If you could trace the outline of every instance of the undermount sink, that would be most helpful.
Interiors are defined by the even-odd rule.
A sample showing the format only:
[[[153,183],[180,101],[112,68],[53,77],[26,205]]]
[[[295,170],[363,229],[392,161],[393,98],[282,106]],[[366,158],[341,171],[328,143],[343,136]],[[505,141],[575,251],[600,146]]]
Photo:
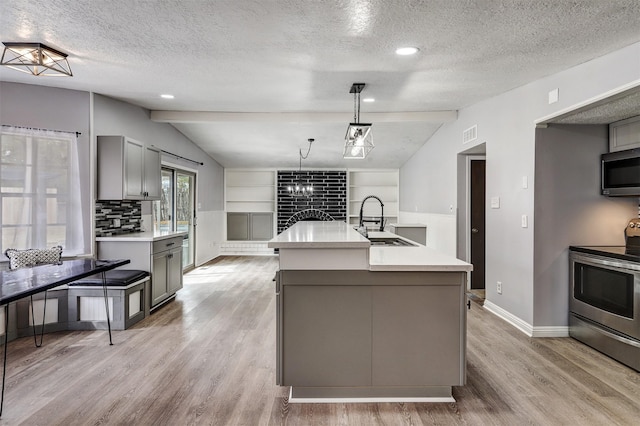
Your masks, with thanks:
[[[385,238],[375,237],[369,237],[369,242],[370,240],[372,246],[380,246],[403,247],[414,247],[417,245],[405,240],[400,238],[394,237]]]

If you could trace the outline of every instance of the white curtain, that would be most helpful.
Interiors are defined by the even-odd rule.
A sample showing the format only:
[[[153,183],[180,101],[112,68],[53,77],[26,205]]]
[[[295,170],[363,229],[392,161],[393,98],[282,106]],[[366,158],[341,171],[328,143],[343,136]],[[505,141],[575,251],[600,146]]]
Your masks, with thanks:
[[[2,125],[1,129],[0,152],[0,173],[2,177],[0,196],[2,202],[0,206],[1,214],[2,252],[9,248],[19,249],[34,248],[47,248],[57,245],[63,246],[63,256],[85,254],[89,251],[84,246],[84,223],[81,194],[77,135],[73,133],[9,126]]]

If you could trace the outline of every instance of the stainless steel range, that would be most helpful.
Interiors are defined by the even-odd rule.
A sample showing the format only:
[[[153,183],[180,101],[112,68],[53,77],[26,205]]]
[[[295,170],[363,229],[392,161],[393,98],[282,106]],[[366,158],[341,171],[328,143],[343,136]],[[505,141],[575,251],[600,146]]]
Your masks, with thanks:
[[[569,335],[633,368],[640,372],[640,219],[631,219],[625,230],[626,246],[608,246],[570,247],[570,279],[571,287],[570,302]]]

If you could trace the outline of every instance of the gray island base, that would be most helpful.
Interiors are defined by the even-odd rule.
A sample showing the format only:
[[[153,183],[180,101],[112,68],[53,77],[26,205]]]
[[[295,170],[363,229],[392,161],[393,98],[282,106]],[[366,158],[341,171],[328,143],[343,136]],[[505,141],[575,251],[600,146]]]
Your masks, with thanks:
[[[277,357],[276,380],[279,385],[291,387],[290,402],[452,402],[452,387],[464,385],[466,378],[466,321],[465,288],[471,265],[423,246],[386,247],[372,246],[369,241],[343,222],[299,222],[270,241],[270,247],[279,248],[280,266],[276,281],[277,307]],[[379,238],[387,233],[376,233]]]

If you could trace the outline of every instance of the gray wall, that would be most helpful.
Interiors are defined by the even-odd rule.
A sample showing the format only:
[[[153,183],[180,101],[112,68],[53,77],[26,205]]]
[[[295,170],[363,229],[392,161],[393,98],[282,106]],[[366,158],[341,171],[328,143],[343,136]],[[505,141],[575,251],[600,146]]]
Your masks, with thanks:
[[[224,203],[224,168],[170,124],[150,121],[150,111],[103,95],[94,94],[93,99],[93,117],[94,135],[125,135],[145,143],[149,143],[161,149],[186,158],[205,163],[200,165],[163,154],[162,160],[193,170],[197,170],[197,215],[195,264],[197,266],[219,255],[219,246],[223,236],[222,232]],[[142,202],[142,215],[151,215],[150,202]]]
[[[80,162],[80,174],[84,177],[90,176],[90,94],[86,92],[49,87],[6,82],[0,82],[0,124],[58,130],[82,133],[78,138],[79,158],[84,160]],[[81,190],[80,194],[83,211],[91,212],[91,179],[86,178],[81,180]],[[85,254],[91,252],[91,217],[89,213],[83,216],[85,229]]]
[[[150,120],[150,111],[106,96],[94,94],[94,135],[124,135],[143,142],[152,144],[158,148],[197,161],[204,162],[203,166],[169,156],[163,154],[163,160],[189,168],[197,170],[199,179],[197,196],[202,210],[209,211],[223,210],[223,181],[224,177],[223,168],[212,158],[172,126],[166,123],[158,123]]]
[[[534,229],[536,222],[534,215],[534,194],[537,184],[534,178],[537,163],[535,157],[535,121],[567,109],[613,90],[640,84],[640,42],[628,47],[554,75],[542,79],[460,110],[457,121],[442,126],[400,170],[400,210],[428,213],[447,213],[450,203],[457,207],[457,154],[482,143],[486,143],[487,177],[487,206],[491,197],[498,196],[501,201],[500,209],[487,209],[486,277],[487,281],[487,301],[533,327],[542,319],[533,312],[539,310],[548,314],[546,306],[550,301],[544,297],[534,298]],[[466,145],[461,144],[463,130],[478,124],[478,139]],[[551,314],[553,326],[565,326],[566,306]],[[559,87],[560,101],[549,106],[547,100],[549,91]],[[529,216],[529,228],[521,228],[521,217],[524,213]],[[523,189],[521,184],[523,175],[529,178],[529,188]],[[496,280],[504,283],[501,296],[496,291]]]
[[[608,151],[608,126],[559,125],[536,129],[535,156],[536,160],[535,183],[534,278],[534,323],[538,326],[551,326],[568,323],[567,311],[569,292],[568,245],[624,245],[624,229],[629,218],[637,216],[638,198],[611,198],[600,195],[600,155]]]

